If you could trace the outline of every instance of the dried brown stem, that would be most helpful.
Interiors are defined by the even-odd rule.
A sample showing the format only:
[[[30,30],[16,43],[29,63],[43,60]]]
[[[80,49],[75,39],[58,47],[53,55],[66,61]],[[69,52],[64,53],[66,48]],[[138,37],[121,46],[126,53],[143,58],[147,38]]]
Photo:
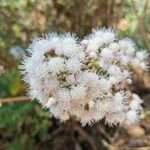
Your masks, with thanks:
[[[92,149],[90,150],[97,150],[96,144],[94,143],[93,139],[91,139],[89,135],[81,128],[78,126],[74,124],[72,124],[73,129],[79,133],[80,135],[81,136],[90,144]]]
[[[137,13],[137,11],[135,6],[135,2],[133,0],[132,2],[132,8],[133,12],[136,17],[138,22],[139,32],[141,32],[141,34],[143,37],[147,46],[147,47],[150,52],[150,43],[146,33],[146,30],[144,24],[144,17],[146,16],[146,12],[148,4],[148,1],[146,1],[143,9],[143,13],[140,17]]]
[[[97,125],[96,127],[99,132],[111,143],[112,143],[112,137],[105,131],[103,127],[100,126],[102,125]]]
[[[4,98],[1,99],[0,97],[0,104],[4,104],[8,103],[19,102],[26,101],[30,100],[30,98],[26,96],[20,96],[16,97]]]

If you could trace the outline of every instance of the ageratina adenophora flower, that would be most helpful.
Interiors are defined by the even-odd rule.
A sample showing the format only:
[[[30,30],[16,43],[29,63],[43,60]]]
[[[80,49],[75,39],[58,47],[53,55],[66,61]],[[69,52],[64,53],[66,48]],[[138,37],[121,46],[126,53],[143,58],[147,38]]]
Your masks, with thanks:
[[[59,35],[54,33],[48,35],[44,38],[38,38],[34,40],[27,50],[27,54],[23,59],[21,67],[22,73],[24,76],[24,80],[28,85],[28,93],[32,99],[36,98],[43,107],[49,109],[52,115],[62,121],[66,121],[73,116],[83,124],[81,125],[91,124],[105,118],[106,123],[111,125],[115,124],[124,125],[130,125],[139,120],[139,114],[141,107],[142,100],[139,96],[131,92],[128,85],[132,83],[132,78],[133,70],[138,67],[145,70],[147,67],[146,59],[148,54],[144,51],[140,51],[136,50],[135,45],[130,39],[126,38],[119,41],[115,30],[102,28],[103,29],[97,29],[80,41],[73,35],[68,33],[63,35]]]

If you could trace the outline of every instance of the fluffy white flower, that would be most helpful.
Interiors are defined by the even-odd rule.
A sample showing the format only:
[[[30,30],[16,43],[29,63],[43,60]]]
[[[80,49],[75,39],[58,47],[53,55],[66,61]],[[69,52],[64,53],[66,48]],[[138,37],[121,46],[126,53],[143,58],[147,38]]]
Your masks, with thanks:
[[[98,64],[100,68],[107,69],[108,68],[110,64],[108,63],[107,65],[103,59],[102,57],[97,63]]]
[[[120,46],[120,49],[124,51],[129,52],[132,54],[135,52],[135,44],[132,40],[128,38],[125,38],[119,41],[118,42]]]
[[[99,40],[103,41],[104,45],[106,42],[107,44],[113,42],[115,40],[115,36],[116,36],[114,31],[110,29],[107,29],[103,28],[101,29],[93,30],[94,36],[98,38],[99,38]]]
[[[125,124],[126,123],[128,125],[132,125],[138,121],[139,120],[139,116],[137,111],[135,110],[129,110],[126,115],[127,115],[126,118]]]
[[[45,81],[44,79],[42,83],[46,88],[47,90],[52,91],[56,91],[54,90],[58,89],[59,85],[59,81],[57,80],[56,76],[49,76],[51,77],[46,77]],[[48,75],[47,74],[47,76],[48,76]]]
[[[61,48],[65,56],[66,55],[68,57],[73,57],[78,53],[80,52],[79,46],[76,41],[76,37],[75,39],[74,34],[72,37],[71,34],[67,33],[69,34],[67,34],[64,36],[62,36],[62,43],[61,47],[63,48]]]
[[[114,84],[118,83],[118,81],[116,77],[112,76],[111,77],[110,75],[109,80],[112,84]]]
[[[103,60],[108,61],[110,61],[114,58],[113,53],[111,50],[107,48],[103,48],[101,51],[101,54],[100,54]]]
[[[77,56],[80,61],[84,61],[86,57],[84,52],[82,50]]]
[[[90,100],[88,104],[90,109],[94,107],[95,102],[91,100]]]
[[[106,121],[107,124],[111,125],[115,124],[115,125],[119,124],[123,124],[123,123],[125,120],[125,113],[123,112],[119,112],[121,113],[115,113],[111,114],[113,113],[107,114]]]
[[[115,93],[114,98],[115,101],[118,102],[122,103],[125,98],[126,98],[124,92],[122,91]]]
[[[77,81],[82,84],[89,87],[96,87],[98,85],[99,79],[98,75],[97,74],[92,72],[86,72],[88,71],[81,73],[78,78]]]
[[[69,89],[62,88],[58,91],[57,95],[58,99],[63,101],[66,102],[70,101],[71,99],[71,95],[69,91]]]
[[[68,89],[62,88],[64,89],[60,89],[57,94],[58,94],[59,99],[65,102],[67,102],[71,100],[71,95]]]
[[[99,39],[97,38],[91,38],[93,39],[89,39],[88,46],[87,44],[86,52],[91,52],[92,51],[96,52],[97,49],[100,48]]]
[[[111,65],[110,67],[109,65],[108,72],[111,76],[117,76],[121,74],[121,70],[119,66],[115,65]]]
[[[132,82],[132,80],[130,79],[128,79],[126,80],[128,84],[131,84]]]
[[[114,30],[108,29],[103,28],[101,29],[92,30],[94,31],[81,42],[81,45],[82,43],[83,47],[86,47],[86,51],[88,52],[95,51],[95,52],[101,47],[105,44],[108,44],[114,41],[115,39],[115,33],[112,31]]]
[[[109,48],[110,49],[111,49],[113,53],[119,51],[119,47],[120,48],[118,43],[116,42],[112,42],[114,43],[110,43]]]
[[[34,39],[32,43],[27,50],[27,56],[24,56],[20,68],[22,72],[24,81],[28,84],[28,93],[32,99],[38,99],[38,101],[42,106],[50,111],[53,117],[60,119],[62,122],[67,120],[74,115],[79,122],[83,125],[89,124],[90,125],[104,118],[109,125],[118,124],[124,124],[131,125],[139,120],[139,116],[138,114],[141,108],[142,100],[137,95],[132,93],[127,86],[132,83],[132,71],[134,67],[138,67],[142,69],[146,69],[147,65],[146,61],[147,57],[147,53],[144,51],[136,51],[134,43],[127,38],[121,40],[117,40],[117,36],[115,30],[103,28],[99,29],[93,30],[91,34],[87,36],[79,43],[78,39],[73,35],[69,33],[63,35],[59,35],[55,33],[50,34],[44,38],[40,38]]]
[[[67,75],[66,80],[69,84],[74,84],[75,82],[75,78],[73,74],[69,74],[71,75]]]
[[[82,63],[78,60],[74,58],[71,58],[73,59],[69,59],[66,63],[66,66],[67,70],[71,73],[75,73],[81,70]]]
[[[63,58],[55,57],[54,58],[50,58],[48,62],[48,66],[49,72],[55,73],[59,73],[60,71],[64,71],[65,67],[64,60]]]
[[[127,65],[128,65],[130,61],[130,57],[127,56],[123,54],[121,54],[118,58],[118,60],[122,63],[120,64]]]
[[[63,54],[63,53],[60,49],[56,49],[55,52],[56,55],[58,56],[62,56]]]
[[[44,107],[49,109],[51,106],[52,105],[57,101],[52,97],[50,98],[49,98],[47,102],[44,106]]]
[[[107,91],[110,90],[112,85],[110,81],[104,78],[101,78],[99,81],[99,85],[101,90],[103,91]]]
[[[133,97],[133,99],[130,104],[130,108],[133,110],[139,110],[141,108],[141,104],[143,101],[138,95],[134,94],[132,95]]]
[[[148,64],[144,62],[141,62],[139,66],[137,66],[144,70],[147,70],[148,68]]]
[[[142,50],[144,51],[140,51],[136,52],[136,57],[141,61],[145,61],[143,60],[147,59],[148,55],[149,54],[145,52],[147,51]]]
[[[90,58],[95,59],[97,58],[97,54],[94,52],[90,52],[89,55]]]
[[[81,100],[86,96],[86,92],[87,88],[85,86],[81,85],[76,85],[78,86],[74,86],[71,90],[71,95],[73,100]]]
[[[66,111],[64,111],[68,108],[64,106],[67,104],[64,105],[63,103],[57,103],[53,105],[51,105],[50,110],[52,113],[53,111],[53,116],[56,118],[62,120],[60,121],[65,121],[69,119],[70,118],[70,114]]]

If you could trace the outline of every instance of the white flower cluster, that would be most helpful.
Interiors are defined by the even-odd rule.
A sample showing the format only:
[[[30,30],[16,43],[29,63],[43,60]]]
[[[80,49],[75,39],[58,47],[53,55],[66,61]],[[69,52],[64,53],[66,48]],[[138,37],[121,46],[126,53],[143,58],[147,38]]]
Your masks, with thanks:
[[[48,35],[44,38],[39,38],[34,40],[27,50],[27,54],[23,59],[21,69],[24,76],[24,81],[28,84],[29,88],[28,92],[32,99],[37,98],[43,107],[49,109],[51,113],[55,118],[59,118],[61,121],[65,121],[72,117],[74,117],[82,123],[82,125],[91,124],[104,118],[106,122],[111,125],[116,124],[123,125],[121,124],[130,125],[139,120],[139,111],[141,108],[142,101],[139,96],[131,92],[128,85],[132,83],[132,74],[135,67],[143,69],[147,68],[146,62],[147,54],[143,51],[138,51],[135,49],[135,45],[130,39],[126,38],[118,40],[116,36],[116,31],[103,28],[95,30],[89,35],[80,41],[73,35],[68,33],[63,35],[54,34],[54,33]]]

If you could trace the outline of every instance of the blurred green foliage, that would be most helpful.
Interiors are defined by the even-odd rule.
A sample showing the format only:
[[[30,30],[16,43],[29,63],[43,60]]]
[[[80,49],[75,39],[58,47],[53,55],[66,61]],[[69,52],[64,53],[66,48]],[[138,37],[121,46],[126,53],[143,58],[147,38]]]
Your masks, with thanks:
[[[35,144],[35,139],[34,139],[37,134],[43,138],[47,137],[47,133],[52,124],[48,118],[50,117],[49,113],[45,111],[41,111],[41,108],[33,102],[28,103],[26,102],[21,102],[23,103],[12,104],[8,104],[8,105],[1,108],[0,113],[0,132],[4,132],[1,136],[2,141],[0,142],[5,142],[5,140],[7,141],[5,145],[5,148],[9,150],[21,150],[32,149],[32,145]],[[2,148],[0,145],[0,149]]]
[[[148,44],[145,40],[150,40],[150,30],[149,26],[150,22],[150,10],[148,1],[144,0],[68,0],[0,0],[0,65],[3,65],[5,69],[5,73],[0,76],[0,98],[14,96],[25,95],[25,86],[21,80],[20,74],[18,70],[19,58],[14,57],[14,50],[11,54],[11,48],[17,46],[18,46],[24,50],[35,36],[41,36],[46,33],[51,32],[66,32],[70,31],[76,33],[80,37],[82,37],[91,31],[95,27],[108,26],[114,27],[119,29],[119,34],[122,36],[131,36],[139,46],[149,50]],[[0,108],[0,150],[4,147],[9,150],[14,150],[33,149],[32,147],[35,143],[35,136],[45,135],[43,137],[51,136],[46,134],[47,130],[51,127],[51,122],[48,118],[49,114],[47,111],[43,111],[38,105],[33,102],[23,102],[21,103],[17,103],[5,105]]]

